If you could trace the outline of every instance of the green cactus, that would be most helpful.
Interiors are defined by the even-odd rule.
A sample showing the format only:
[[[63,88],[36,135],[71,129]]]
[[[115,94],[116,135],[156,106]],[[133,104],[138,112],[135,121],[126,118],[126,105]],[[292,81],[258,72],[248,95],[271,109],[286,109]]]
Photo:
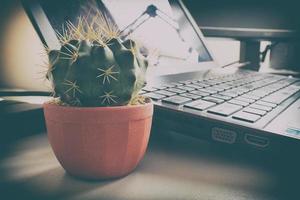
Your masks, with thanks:
[[[144,57],[140,55],[139,51],[135,42],[131,40],[121,41],[116,35],[112,34],[107,35],[107,32],[99,31],[102,29],[91,28],[95,26],[90,24],[84,27],[81,22],[77,27],[72,26],[61,41],[62,45],[60,50],[54,50],[48,51],[49,63],[49,71],[46,77],[52,81],[55,94],[59,97],[62,102],[74,106],[96,107],[99,106],[116,106],[129,104],[137,97],[140,90],[146,85],[145,76],[148,63]],[[90,28],[88,31],[86,27]]]

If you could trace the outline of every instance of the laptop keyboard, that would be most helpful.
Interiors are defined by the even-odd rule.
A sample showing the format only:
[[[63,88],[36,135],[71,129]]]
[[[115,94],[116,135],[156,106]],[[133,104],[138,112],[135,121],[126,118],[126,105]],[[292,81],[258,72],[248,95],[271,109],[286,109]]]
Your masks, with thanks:
[[[215,115],[226,117],[230,117],[233,119],[250,123],[253,123],[260,119],[278,106],[285,100],[300,90],[300,80],[287,78],[281,76],[269,75],[264,75],[252,73],[245,74],[239,74],[215,77],[202,80],[192,80],[176,82],[168,84],[151,87],[146,87],[142,89],[142,94],[151,98],[155,101],[160,101],[167,104],[171,104],[181,106],[185,108],[206,112]]]

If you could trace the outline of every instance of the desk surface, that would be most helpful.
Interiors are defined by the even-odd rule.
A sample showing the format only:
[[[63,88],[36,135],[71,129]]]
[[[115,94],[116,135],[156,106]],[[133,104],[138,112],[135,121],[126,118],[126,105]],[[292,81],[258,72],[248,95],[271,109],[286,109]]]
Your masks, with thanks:
[[[285,199],[300,199],[295,196],[300,185],[296,185],[300,173],[291,172],[293,164],[278,162],[275,156],[264,156],[260,153],[249,154],[236,150],[230,149],[184,137],[171,135],[158,139],[152,139],[144,159],[133,173],[120,179],[105,181],[89,181],[77,179],[65,173],[55,158],[49,145],[45,134],[38,134],[18,141],[8,147],[5,151],[1,151],[0,166],[0,190],[1,198],[8,199],[51,199],[136,199],[140,200],[145,199],[175,199],[232,200],[249,199],[262,200]],[[286,165],[289,170],[285,171]]]

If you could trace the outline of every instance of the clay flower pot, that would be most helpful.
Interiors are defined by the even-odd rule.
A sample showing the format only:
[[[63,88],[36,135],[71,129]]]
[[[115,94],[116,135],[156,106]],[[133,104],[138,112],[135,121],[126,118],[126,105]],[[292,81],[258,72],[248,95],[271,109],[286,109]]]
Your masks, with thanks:
[[[147,147],[152,122],[153,108],[153,103],[147,103],[144,105],[112,107],[95,107],[91,108],[85,107],[70,107],[55,105],[56,104],[45,103],[44,108],[48,137],[53,150],[56,157],[66,171],[72,175],[90,179],[103,179],[121,177],[133,171],[143,157]]]

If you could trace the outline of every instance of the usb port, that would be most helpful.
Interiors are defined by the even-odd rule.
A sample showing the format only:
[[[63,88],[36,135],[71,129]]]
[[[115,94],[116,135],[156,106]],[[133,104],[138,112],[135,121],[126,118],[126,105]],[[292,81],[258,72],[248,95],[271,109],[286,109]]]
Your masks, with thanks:
[[[248,144],[263,148],[267,147],[269,144],[269,139],[264,137],[259,136],[251,134],[246,134],[244,138],[245,140]]]

